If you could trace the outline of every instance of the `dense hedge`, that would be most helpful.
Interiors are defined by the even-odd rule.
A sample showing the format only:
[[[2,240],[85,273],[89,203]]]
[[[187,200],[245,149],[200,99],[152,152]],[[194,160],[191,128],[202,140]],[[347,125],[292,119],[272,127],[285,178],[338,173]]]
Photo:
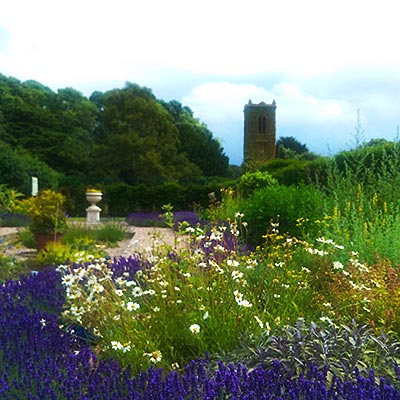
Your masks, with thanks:
[[[207,207],[209,199],[208,194],[214,192],[217,198],[220,199],[221,188],[229,186],[234,186],[236,182],[228,182],[225,180],[217,180],[208,182],[194,183],[184,185],[174,182],[166,182],[158,186],[150,186],[142,184],[134,186],[123,183],[119,183],[95,186],[103,192],[103,200],[98,204],[102,209],[101,216],[118,217],[126,217],[129,213],[136,212],[160,211],[163,205],[170,204],[175,211],[182,210],[192,210],[200,207],[203,208]],[[68,213],[73,216],[82,216],[87,215],[85,211],[89,204],[86,200],[85,195],[86,186],[81,184],[66,184],[61,187],[62,193],[66,195]]]
[[[287,185],[293,185],[315,183],[323,186],[325,184],[326,176],[326,170],[328,163],[328,158],[320,157],[314,160],[284,159],[278,159],[272,160],[263,165],[260,170],[266,172],[270,173],[272,177],[276,179],[280,184]]]

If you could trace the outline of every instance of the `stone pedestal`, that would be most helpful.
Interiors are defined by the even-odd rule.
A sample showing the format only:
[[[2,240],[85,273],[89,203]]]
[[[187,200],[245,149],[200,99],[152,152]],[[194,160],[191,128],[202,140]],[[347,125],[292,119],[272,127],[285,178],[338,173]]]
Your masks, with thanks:
[[[91,203],[91,205],[86,209],[87,213],[87,224],[98,224],[100,221],[100,216],[101,208],[96,205],[97,202],[101,201],[102,197],[102,193],[100,192],[86,192],[86,198],[89,203]]]

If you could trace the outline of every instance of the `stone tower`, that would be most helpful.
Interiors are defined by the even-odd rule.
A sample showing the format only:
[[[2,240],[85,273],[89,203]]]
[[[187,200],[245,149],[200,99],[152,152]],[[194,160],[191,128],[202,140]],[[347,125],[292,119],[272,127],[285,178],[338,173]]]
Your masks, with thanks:
[[[254,105],[249,99],[249,103],[245,105],[244,110],[244,162],[253,162],[258,165],[263,163],[276,157],[276,106],[275,99],[270,105],[263,102]]]

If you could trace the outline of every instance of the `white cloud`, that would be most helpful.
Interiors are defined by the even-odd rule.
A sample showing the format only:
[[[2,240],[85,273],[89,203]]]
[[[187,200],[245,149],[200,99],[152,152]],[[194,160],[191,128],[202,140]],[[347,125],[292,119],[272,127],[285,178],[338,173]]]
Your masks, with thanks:
[[[244,106],[251,98],[253,102],[272,101],[271,94],[265,89],[252,84],[237,84],[226,82],[214,82],[201,84],[193,88],[191,92],[182,99],[182,102],[187,105],[195,111],[197,116],[201,119],[206,119],[214,124],[229,120],[241,120]]]
[[[334,123],[350,123],[354,118],[354,111],[353,106],[344,100],[338,99],[321,99],[307,92],[294,83],[288,82],[283,82],[275,85],[271,90],[275,98],[278,103],[280,119],[283,124],[288,125],[303,123],[317,125]]]

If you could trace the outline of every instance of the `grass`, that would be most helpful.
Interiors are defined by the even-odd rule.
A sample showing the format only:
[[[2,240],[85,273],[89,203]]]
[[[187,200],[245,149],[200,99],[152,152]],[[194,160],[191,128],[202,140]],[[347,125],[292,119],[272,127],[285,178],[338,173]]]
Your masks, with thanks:
[[[117,220],[110,220],[107,222],[103,222],[94,226],[89,226],[85,224],[75,223],[69,225],[69,229],[64,233],[63,240],[63,244],[71,243],[69,244],[85,239],[91,240],[95,242],[99,242],[108,246],[113,246],[120,241],[128,237],[128,233],[124,224]]]

